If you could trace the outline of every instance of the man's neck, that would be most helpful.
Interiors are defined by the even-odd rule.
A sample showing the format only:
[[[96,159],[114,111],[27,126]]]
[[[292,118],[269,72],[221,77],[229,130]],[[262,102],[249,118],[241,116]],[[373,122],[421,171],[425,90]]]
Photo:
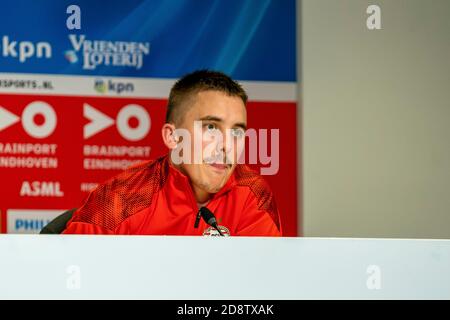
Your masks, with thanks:
[[[211,197],[213,195],[205,191],[195,187],[195,186],[191,184],[191,187],[193,191],[197,203],[203,203],[207,202]]]
[[[212,196],[212,194],[208,193],[208,192],[193,185],[191,181],[189,181],[190,186],[193,192],[195,199],[197,203],[204,203],[208,201],[209,201]],[[182,167],[172,162],[171,158],[171,154],[169,152],[169,159],[168,159],[171,165],[178,170],[178,171],[187,176]]]

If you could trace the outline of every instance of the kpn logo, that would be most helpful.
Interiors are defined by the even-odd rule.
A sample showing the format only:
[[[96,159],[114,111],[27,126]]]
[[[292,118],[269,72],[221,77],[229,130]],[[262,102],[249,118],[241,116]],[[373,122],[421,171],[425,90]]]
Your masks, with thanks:
[[[94,89],[98,92],[103,94],[106,93],[107,89],[105,82],[101,79],[96,79],[94,85]]]
[[[117,93],[117,94],[133,92],[134,91],[134,87],[133,83],[117,82],[118,81],[108,80],[106,81],[102,79],[96,79],[94,82],[94,89],[98,92],[102,94],[105,94],[109,92],[112,93]]]
[[[20,63],[24,63],[31,58],[48,59],[52,58],[52,48],[49,42],[42,42],[20,41],[11,38],[7,35],[4,35],[1,40],[1,55],[6,58],[18,59]]]

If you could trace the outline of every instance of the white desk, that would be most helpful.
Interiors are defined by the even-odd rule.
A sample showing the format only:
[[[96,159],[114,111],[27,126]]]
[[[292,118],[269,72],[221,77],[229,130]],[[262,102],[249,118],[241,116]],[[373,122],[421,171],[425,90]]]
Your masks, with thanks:
[[[450,240],[402,240],[380,239],[308,238],[206,238],[200,237],[108,236],[0,235],[0,299],[18,298],[23,299],[398,299],[450,299]]]

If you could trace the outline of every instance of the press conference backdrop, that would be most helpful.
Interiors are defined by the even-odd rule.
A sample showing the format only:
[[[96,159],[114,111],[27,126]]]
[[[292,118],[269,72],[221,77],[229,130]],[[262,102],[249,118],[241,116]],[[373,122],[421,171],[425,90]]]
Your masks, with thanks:
[[[221,70],[241,82],[249,93],[248,121],[249,127],[267,129],[265,136],[276,145],[274,130],[279,128],[279,152],[272,147],[267,155],[259,153],[255,169],[267,168],[270,174],[265,176],[271,185],[277,199],[285,235],[297,235],[297,183],[296,110],[297,106],[296,67],[296,2],[292,0],[230,0],[226,1],[136,0],[107,2],[101,1],[77,1],[81,14],[81,29],[69,30],[65,24],[69,16],[66,11],[73,1],[20,0],[0,4],[0,191],[1,231],[9,233],[36,233],[53,217],[67,209],[80,206],[87,194],[96,184],[109,178],[134,162],[155,158],[167,152],[161,140],[160,129],[164,121],[166,101],[171,86],[177,78],[196,69],[205,68]]]

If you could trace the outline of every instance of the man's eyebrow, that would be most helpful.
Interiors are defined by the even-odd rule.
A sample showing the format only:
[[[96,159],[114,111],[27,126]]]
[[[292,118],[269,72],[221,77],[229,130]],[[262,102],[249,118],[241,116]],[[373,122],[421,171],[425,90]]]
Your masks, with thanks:
[[[248,129],[247,128],[246,124],[244,123],[237,123],[233,126],[236,127],[238,127],[243,129],[244,130]]]
[[[206,115],[208,116],[205,116],[199,119],[199,120],[204,121],[210,121],[223,122],[223,119],[220,118],[216,116]]]
[[[210,121],[219,122],[223,122],[223,119],[219,117],[210,115],[208,115],[198,119],[201,121]],[[234,124],[233,127],[238,127],[243,129],[246,130],[247,128],[246,124],[244,123],[239,122]]]

